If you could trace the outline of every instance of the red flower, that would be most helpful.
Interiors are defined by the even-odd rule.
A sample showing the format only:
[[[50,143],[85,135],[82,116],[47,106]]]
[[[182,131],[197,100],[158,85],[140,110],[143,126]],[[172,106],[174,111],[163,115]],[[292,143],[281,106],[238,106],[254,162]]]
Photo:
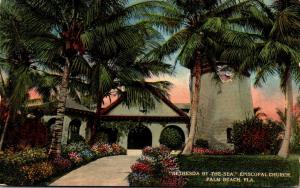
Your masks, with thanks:
[[[151,172],[151,169],[150,165],[143,163],[135,163],[135,164],[131,166],[131,170],[134,172],[138,172],[149,173]]]

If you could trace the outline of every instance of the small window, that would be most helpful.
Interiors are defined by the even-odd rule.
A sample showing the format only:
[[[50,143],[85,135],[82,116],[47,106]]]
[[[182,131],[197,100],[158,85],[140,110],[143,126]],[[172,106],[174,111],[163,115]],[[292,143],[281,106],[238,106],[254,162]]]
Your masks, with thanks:
[[[227,128],[227,143],[233,143],[232,132],[232,128]]]
[[[143,113],[147,113],[147,107],[146,109],[145,105],[143,105],[139,107],[139,111]]]

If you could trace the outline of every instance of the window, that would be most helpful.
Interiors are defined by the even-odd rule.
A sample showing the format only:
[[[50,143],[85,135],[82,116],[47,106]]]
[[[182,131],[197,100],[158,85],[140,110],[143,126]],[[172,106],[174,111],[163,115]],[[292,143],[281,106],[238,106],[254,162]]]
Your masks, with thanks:
[[[227,143],[233,143],[232,132],[232,128],[227,128]]]
[[[69,128],[69,140],[70,140],[77,137],[78,136],[79,136],[80,129],[81,123],[81,121],[76,119],[74,121],[73,119],[70,123]]]
[[[139,111],[143,113],[147,113],[147,107],[146,109],[145,105],[143,105],[139,107]]]

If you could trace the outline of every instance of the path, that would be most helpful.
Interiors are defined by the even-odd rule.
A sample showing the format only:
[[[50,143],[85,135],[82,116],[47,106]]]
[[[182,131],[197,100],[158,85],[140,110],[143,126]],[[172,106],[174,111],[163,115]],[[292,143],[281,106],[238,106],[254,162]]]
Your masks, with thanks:
[[[88,164],[77,169],[69,173],[53,182],[50,186],[128,186],[127,177],[130,171],[130,166],[135,163],[141,152],[139,151],[128,151],[128,155],[124,155],[107,157],[101,158]]]

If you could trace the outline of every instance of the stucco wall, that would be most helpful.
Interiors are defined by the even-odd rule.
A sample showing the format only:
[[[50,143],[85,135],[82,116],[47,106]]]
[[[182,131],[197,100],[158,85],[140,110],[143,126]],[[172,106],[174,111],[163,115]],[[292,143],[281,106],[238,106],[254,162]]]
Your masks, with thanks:
[[[152,147],[156,147],[160,145],[159,139],[162,132],[166,127],[171,126],[175,126],[179,128],[183,131],[185,139],[185,143],[187,142],[188,136],[188,130],[185,124],[173,122],[172,124],[172,122],[167,124],[157,123],[144,123],[143,125],[147,127],[151,132],[152,136]],[[118,144],[125,148],[127,148],[128,140],[128,133],[120,138]]]
[[[227,128],[232,128],[232,124],[234,121],[243,120],[253,115],[253,109],[251,92],[250,81],[249,77],[235,77],[232,82],[220,83],[222,82],[217,83],[215,79],[213,79],[213,73],[205,73],[201,78],[200,94],[199,109],[198,108],[199,114],[197,122],[196,139],[201,138],[209,141],[210,147],[217,149],[232,148],[233,145],[227,143]]]

